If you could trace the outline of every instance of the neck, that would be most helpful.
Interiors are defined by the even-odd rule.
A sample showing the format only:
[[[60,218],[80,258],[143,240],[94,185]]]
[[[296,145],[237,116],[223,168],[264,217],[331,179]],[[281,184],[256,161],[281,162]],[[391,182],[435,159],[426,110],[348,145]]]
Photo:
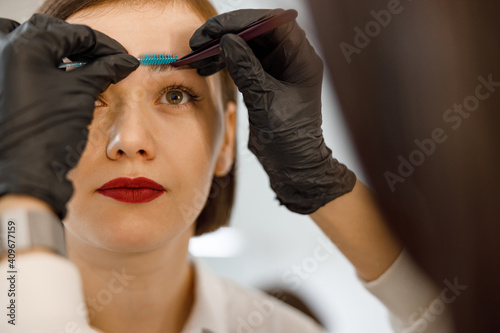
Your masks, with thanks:
[[[84,292],[90,319],[90,325],[107,333],[148,332],[180,332],[188,318],[192,306],[194,294],[193,271],[188,259],[188,245],[191,234],[189,230],[170,242],[156,249],[138,253],[124,253],[111,251],[93,246],[66,231],[66,238],[68,257],[79,269],[82,277]]]

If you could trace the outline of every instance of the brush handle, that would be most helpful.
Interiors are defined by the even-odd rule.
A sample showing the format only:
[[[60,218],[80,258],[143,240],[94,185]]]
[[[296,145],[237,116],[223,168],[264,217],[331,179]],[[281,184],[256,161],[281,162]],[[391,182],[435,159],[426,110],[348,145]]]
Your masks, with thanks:
[[[58,68],[63,69],[70,68],[74,68],[81,67],[87,64],[87,62],[83,61],[79,61],[81,62],[73,62],[63,63],[58,66]],[[137,58],[138,61],[142,60],[139,58]]]
[[[170,64],[176,61],[178,57],[177,55],[159,54],[142,54],[139,58],[135,58],[143,65],[161,65]],[[74,62],[64,63],[58,66],[60,68],[71,68],[84,66],[88,62],[83,61],[79,62]]]
[[[246,41],[248,41],[262,35],[296,19],[298,15],[298,11],[291,9],[276,15],[255,22],[236,34]],[[177,67],[187,65],[195,61],[197,61],[220,54],[220,50],[219,46],[221,38],[220,37],[195,51],[172,63],[171,66]]]

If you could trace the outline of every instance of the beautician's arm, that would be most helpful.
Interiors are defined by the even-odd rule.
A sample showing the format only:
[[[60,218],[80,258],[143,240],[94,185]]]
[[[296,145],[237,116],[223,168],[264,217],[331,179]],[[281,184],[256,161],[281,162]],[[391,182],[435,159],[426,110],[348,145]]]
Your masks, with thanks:
[[[195,49],[221,36],[221,57],[203,60],[195,64],[200,74],[208,75],[226,67],[242,93],[247,107],[250,125],[250,136],[248,146],[262,164],[270,179],[270,183],[280,202],[293,212],[310,215],[353,264],[363,279],[372,280],[381,275],[399,255],[401,247],[388,230],[368,190],[351,171],[332,157],[332,151],[326,147],[321,131],[322,115],[321,95],[323,78],[323,63],[308,41],[303,31],[295,21],[247,44],[231,33],[259,19],[269,17],[282,11],[278,10],[243,10],[222,14],[208,20],[191,38],[190,45]]]
[[[354,266],[359,276],[366,281],[371,281],[376,279],[390,267],[402,251],[402,246],[388,228],[381,215],[370,190],[361,182],[357,180],[353,190],[328,203],[313,213],[309,215]]]
[[[269,177],[271,187],[274,191],[279,202],[293,212],[310,216],[330,238],[353,264],[363,285],[387,307],[393,319],[392,326],[396,332],[422,332],[417,321],[427,314],[418,311],[430,308],[430,304],[439,296],[432,283],[416,266],[388,230],[368,190],[347,167],[336,160],[324,141],[321,128],[322,112],[321,94],[323,78],[323,63],[307,39],[305,33],[295,21],[287,24],[247,43],[234,33],[255,21],[282,12],[282,10],[253,10],[249,9],[225,13],[210,19],[196,31],[190,41],[191,48],[196,49],[221,36],[221,55],[194,63],[201,75],[210,75],[226,67],[243,96],[248,112],[250,127],[248,147],[258,158]],[[428,325],[427,333],[450,333],[445,316],[441,316]]]
[[[363,183],[357,180],[352,191],[341,196],[321,207],[309,215],[337,247],[353,265],[361,282],[367,290],[375,296],[386,306],[389,311],[392,326],[395,332],[403,332],[408,333],[419,332],[436,333],[452,333],[453,329],[449,307],[437,315],[432,304],[442,304],[442,292],[416,264],[388,228],[377,206],[372,193]]]
[[[54,214],[52,208],[45,202],[39,199],[26,195],[14,195],[11,194],[0,197],[0,215],[7,210],[20,208],[28,210],[41,211]],[[49,248],[41,247],[32,247],[34,248],[16,251],[16,256],[24,253],[37,252],[46,253],[55,255],[59,255]],[[7,258],[7,253],[0,257],[0,261]]]
[[[10,209],[19,208],[38,210],[53,213],[51,206],[44,201],[28,195],[8,194],[0,197],[0,212]]]
[[[14,295],[4,290],[4,283],[0,284],[2,304],[10,304],[14,300],[14,307],[13,312],[9,312],[7,319],[0,322],[0,332],[64,332],[70,331],[85,333],[97,333],[101,332],[90,327],[86,311],[81,278],[78,269],[71,261],[48,248],[42,247],[33,247],[29,249],[17,250],[11,259],[15,269],[10,268],[11,261],[7,261],[7,253],[0,258],[0,272],[12,277],[8,271],[15,271],[14,286],[15,299],[8,295]],[[9,195],[0,197],[0,215],[7,210],[20,209],[45,212],[54,215],[52,208],[42,200],[26,195]],[[7,288],[13,288],[9,285],[5,284]]]

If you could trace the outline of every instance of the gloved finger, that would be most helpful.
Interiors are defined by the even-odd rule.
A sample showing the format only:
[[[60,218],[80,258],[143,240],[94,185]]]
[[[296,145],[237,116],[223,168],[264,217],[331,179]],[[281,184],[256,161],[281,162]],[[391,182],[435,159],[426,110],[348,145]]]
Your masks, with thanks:
[[[209,76],[214,74],[224,69],[226,66],[225,62],[224,62],[221,57],[221,62],[218,62],[216,63],[212,66],[210,66],[203,68],[198,69],[198,74],[202,76]]]
[[[223,57],[219,55],[208,58],[197,61],[196,61],[190,64],[191,67],[199,69],[198,70],[198,74],[202,76],[208,76],[212,75],[225,68],[225,63]]]
[[[0,19],[0,34],[8,34],[20,25],[21,24],[17,22],[9,19],[1,18]]]
[[[241,37],[233,34],[227,34],[221,38],[221,54],[225,60],[226,66],[234,82],[244,97],[245,103],[249,109],[253,109],[260,110],[265,109],[265,106],[260,104],[265,103],[265,98],[253,98],[257,94],[261,95],[275,89],[274,79],[267,74],[251,49]]]
[[[279,44],[280,46],[276,48],[260,62],[270,75],[280,80],[296,84],[308,86],[322,83],[323,76],[324,63],[306,37],[304,30],[296,23],[289,26],[282,26],[269,35],[269,41],[276,38],[280,39]]]
[[[191,67],[199,69],[215,66],[215,64],[222,62],[224,62],[223,58],[219,55],[216,55],[211,57],[195,61],[193,61],[190,65]]]
[[[89,60],[94,58],[103,56],[123,53],[128,54],[128,51],[116,40],[101,32],[97,30],[93,30],[95,37],[95,44],[93,48],[84,50],[82,53],[73,53],[68,55],[68,58],[70,55],[73,59],[72,60],[76,59]]]
[[[94,87],[94,94],[96,95],[104,91],[112,83],[117,83],[125,78],[140,66],[140,62],[133,56],[126,54],[115,54],[98,58],[81,67],[66,73],[69,75],[78,76],[80,80],[86,82],[89,86]]]
[[[247,26],[263,18],[269,17],[283,11],[283,9],[267,10],[269,9],[243,9],[221,14],[208,19],[206,23],[196,30],[190,40],[190,45],[191,49],[195,50],[212,41],[228,33],[237,33]]]
[[[84,25],[70,24],[64,21],[48,15],[42,14],[34,14],[29,20],[13,32],[14,36],[23,37],[27,40],[33,39],[37,37],[37,42],[41,42],[40,49],[48,53],[40,55],[47,61],[58,66],[61,59],[74,55],[89,53],[98,56],[108,54],[127,53],[124,47],[111,38],[97,32],[89,27]],[[21,43],[20,47],[31,47],[30,43]]]
[[[318,84],[322,80],[323,62],[307,39],[304,31],[295,20],[253,39],[246,42],[247,43],[261,63],[266,72],[276,79],[292,83],[309,85]],[[255,21],[281,13],[284,9],[266,10],[250,10],[240,10],[216,16],[210,19],[196,31],[190,41],[190,45],[194,49],[206,43],[227,33],[235,33]],[[213,73],[215,66],[210,69],[199,70],[202,73]],[[205,63],[201,62],[195,66],[200,69],[209,66]]]

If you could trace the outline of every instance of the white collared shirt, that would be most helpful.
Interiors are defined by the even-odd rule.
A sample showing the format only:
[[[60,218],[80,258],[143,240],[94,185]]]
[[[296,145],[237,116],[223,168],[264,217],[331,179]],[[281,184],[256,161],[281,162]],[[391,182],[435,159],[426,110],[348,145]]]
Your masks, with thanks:
[[[181,333],[274,333],[285,332],[290,333],[294,332],[321,333],[327,332],[313,320],[298,310],[279,300],[259,290],[241,286],[229,280],[217,276],[206,264],[196,257],[190,256],[195,272],[194,304],[188,319]]]
[[[229,280],[217,276],[206,264],[196,257],[190,256],[195,272],[195,298],[193,307],[182,333],[292,333],[297,332],[318,333],[327,331],[310,318],[298,310],[259,290],[241,286]],[[443,293],[448,292],[451,296],[455,289],[449,282],[447,288],[440,290],[417,265],[404,249],[390,267],[376,280],[367,282],[358,277],[363,286],[388,308],[391,325],[396,333],[415,333],[419,332],[434,333],[449,333],[454,332],[449,306],[442,301]]]

